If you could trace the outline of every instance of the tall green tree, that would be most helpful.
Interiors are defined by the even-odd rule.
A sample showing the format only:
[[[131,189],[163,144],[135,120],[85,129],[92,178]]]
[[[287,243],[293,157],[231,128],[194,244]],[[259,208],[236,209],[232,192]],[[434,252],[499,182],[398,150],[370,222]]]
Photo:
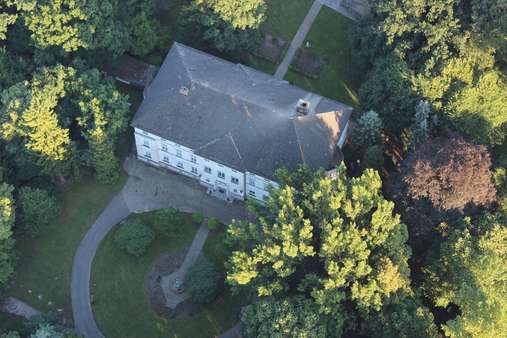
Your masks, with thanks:
[[[405,61],[393,54],[388,56],[379,58],[375,62],[359,92],[361,98],[361,106],[363,110],[373,110],[377,112],[388,130],[400,132],[404,128],[409,127],[414,115],[414,110],[417,100],[417,93],[414,89],[413,78],[413,73],[408,67]]]
[[[94,69],[82,73],[75,81],[70,84],[70,89],[73,93],[72,98],[73,103],[78,107],[79,115],[76,120],[81,129],[81,134],[88,142],[93,165],[95,169],[98,179],[107,183],[113,182],[118,178],[119,172],[119,168],[118,161],[114,153],[116,142],[120,134],[126,130],[129,116],[130,106],[128,101],[128,97],[120,93],[116,88],[113,81],[109,78],[104,78],[98,70]]]
[[[265,0],[197,0],[197,3],[201,5],[205,3],[212,8],[214,12],[218,14],[225,21],[231,24],[236,29],[258,28],[263,21],[265,16],[266,7]]]
[[[319,338],[323,338],[329,336],[325,325],[319,315],[317,306],[313,301],[300,296],[295,296],[282,299],[267,298],[253,304],[246,306],[241,313],[241,335],[247,338],[262,337],[275,337]]]
[[[10,13],[7,10],[7,9],[3,3],[0,3],[0,41],[5,40],[6,38],[6,34],[9,26],[15,23],[17,16],[16,14]]]
[[[227,264],[227,281],[235,289],[247,288],[260,297],[282,296],[288,293],[305,295],[316,303],[320,314],[332,317],[332,330],[340,334],[348,324],[355,322],[347,319],[357,314],[380,310],[386,298],[398,290],[409,288],[409,270],[407,261],[410,255],[410,250],[406,243],[408,236],[406,227],[393,212],[394,204],[384,199],[381,193],[382,181],[375,170],[366,170],[361,177],[348,179],[345,174],[345,168],[341,165],[331,178],[322,172],[310,175],[306,181],[298,182],[302,188],[297,190],[286,183],[292,180],[282,180],[281,189],[271,192],[266,209],[257,212],[257,224],[246,221],[234,221],[228,228],[229,240],[234,250]]]
[[[14,189],[13,187],[4,183],[0,183],[0,287],[2,287],[9,279],[13,274],[15,261],[13,252],[14,242],[12,238],[12,229],[15,218],[15,210],[14,201],[12,193]]]
[[[207,43],[211,43],[214,47],[221,51],[230,52],[236,52],[242,50],[249,50],[255,47],[260,38],[260,32],[255,28],[241,28],[235,27],[231,21],[223,18],[220,13],[216,12],[211,4],[206,1],[195,0],[185,7],[183,14],[183,22],[185,29],[188,33],[190,39],[196,39]]]
[[[52,163],[63,161],[67,158],[68,149],[71,142],[68,128],[63,128],[57,111],[59,102],[65,95],[65,80],[74,75],[73,71],[60,66],[45,68],[34,74],[31,82],[26,81],[15,85],[2,93],[1,99],[2,107],[0,108],[3,112],[1,130],[1,136],[8,141],[17,138],[22,139],[25,149],[41,156],[43,161],[47,162],[49,167]]]
[[[116,54],[120,54],[124,51],[123,40],[128,36],[124,25],[115,18],[115,11],[119,3],[115,0],[91,0],[85,1],[63,0],[10,0],[21,14],[25,24],[30,31],[33,40],[39,48],[46,48],[52,46],[59,46],[69,53],[83,48],[88,49],[105,48]]]
[[[435,258],[426,269],[425,291],[428,297],[433,300],[436,306],[445,308],[452,304],[459,308],[459,312],[454,319],[449,320],[441,327],[447,337],[503,337],[507,331],[507,267],[505,263],[507,259],[507,228],[505,222],[499,217],[492,215],[487,215],[484,219],[474,222],[466,220],[463,228],[452,231],[447,239],[440,247],[439,257]]]

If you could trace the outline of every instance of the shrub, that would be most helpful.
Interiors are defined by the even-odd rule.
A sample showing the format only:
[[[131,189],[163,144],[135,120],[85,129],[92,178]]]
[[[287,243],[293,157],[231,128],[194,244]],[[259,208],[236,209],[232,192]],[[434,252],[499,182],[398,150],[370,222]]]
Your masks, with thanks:
[[[199,303],[209,303],[215,298],[222,284],[222,276],[216,267],[212,264],[206,261],[204,261],[194,265],[194,266],[190,268],[185,278],[185,287],[193,300]]]
[[[211,217],[208,221],[207,225],[210,230],[213,230],[217,229],[220,224],[218,219],[215,217]]]
[[[368,111],[361,116],[358,120],[356,130],[355,129],[351,136],[352,141],[356,147],[363,148],[375,145],[381,143],[382,139],[381,134],[383,126],[383,122],[376,112],[372,111]]]
[[[183,214],[178,210],[174,208],[168,208],[166,209],[162,209],[155,212],[154,219],[153,227],[156,233],[163,235],[167,237],[177,237],[184,222]]]
[[[21,229],[33,236],[38,235],[41,231],[41,230],[52,222],[58,217],[60,210],[60,203],[45,190],[36,188],[27,187],[23,187],[19,190],[16,203],[19,209],[18,216],[18,224]]]
[[[367,148],[364,154],[364,156],[362,164],[364,168],[369,168],[380,169],[383,167],[384,163],[384,152],[382,146],[376,145],[374,145]]]
[[[155,238],[154,232],[147,226],[137,221],[131,220],[127,220],[124,224],[119,227],[114,236],[114,243],[117,247],[126,251],[127,253],[138,257],[145,253],[147,248]]]
[[[200,211],[192,213],[192,222],[196,224],[199,224],[203,222],[204,218],[204,214],[201,212]]]

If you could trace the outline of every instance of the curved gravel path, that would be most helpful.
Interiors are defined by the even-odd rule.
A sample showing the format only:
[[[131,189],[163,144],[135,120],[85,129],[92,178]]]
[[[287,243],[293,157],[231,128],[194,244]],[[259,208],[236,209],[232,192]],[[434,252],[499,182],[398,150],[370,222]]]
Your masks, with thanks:
[[[121,192],[114,197],[92,226],[80,243],[74,258],[72,272],[71,293],[73,313],[76,330],[87,338],[95,338],[104,337],[98,328],[94,318],[91,306],[90,287],[91,268],[93,259],[102,240],[113,227],[129,215],[130,211],[123,197],[123,193]]]

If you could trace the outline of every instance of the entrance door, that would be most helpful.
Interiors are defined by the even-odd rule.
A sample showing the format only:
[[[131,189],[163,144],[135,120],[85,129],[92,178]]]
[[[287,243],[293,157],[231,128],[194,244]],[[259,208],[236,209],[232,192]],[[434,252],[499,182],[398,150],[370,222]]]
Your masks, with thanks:
[[[218,198],[224,200],[228,200],[229,194],[228,187],[225,183],[218,181],[217,180],[215,184],[215,188],[214,195]]]

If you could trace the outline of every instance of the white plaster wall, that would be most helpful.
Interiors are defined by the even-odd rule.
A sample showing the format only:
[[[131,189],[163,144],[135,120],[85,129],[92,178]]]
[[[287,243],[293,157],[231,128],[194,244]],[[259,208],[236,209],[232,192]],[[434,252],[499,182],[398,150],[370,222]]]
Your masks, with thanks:
[[[245,193],[244,184],[244,173],[241,172],[227,166],[223,165],[211,160],[201,157],[201,167],[200,165],[201,180],[204,184],[215,185],[216,181],[222,182],[223,184],[227,185],[231,194],[234,194],[234,198],[243,199]],[[218,172],[221,172],[225,174],[224,178],[218,177]],[[238,179],[238,183],[236,184],[231,181],[233,177]],[[206,172],[205,167],[211,168],[211,173]]]
[[[279,186],[276,182],[255,174],[254,173],[246,172],[246,195],[248,198],[252,198],[259,201],[264,202],[264,200],[269,194],[268,187],[271,186],[278,190]],[[255,194],[251,194],[252,191]]]

